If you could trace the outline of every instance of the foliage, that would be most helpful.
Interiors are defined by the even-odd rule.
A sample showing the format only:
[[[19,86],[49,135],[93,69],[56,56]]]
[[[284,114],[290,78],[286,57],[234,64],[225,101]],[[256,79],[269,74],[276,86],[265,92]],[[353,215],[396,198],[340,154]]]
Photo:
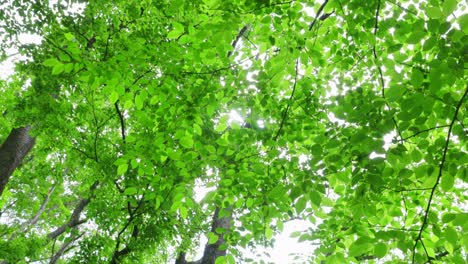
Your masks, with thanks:
[[[358,263],[380,259],[391,263],[424,262],[464,263],[468,245],[466,199],[468,158],[466,140],[466,96],[468,91],[465,62],[468,39],[468,18],[464,1],[332,0],[314,3],[307,1],[157,1],[69,1],[53,5],[39,1],[11,1],[11,8],[1,11],[4,47],[15,47],[28,58],[17,65],[15,75],[0,83],[1,139],[7,138],[10,129],[31,124],[37,142],[28,159],[17,169],[1,199],[2,210],[0,258],[21,257],[25,261],[59,256],[74,264],[110,262],[117,253],[123,263],[164,263],[176,258],[177,253],[196,250],[198,237],[206,235],[212,245],[225,236],[229,255],[219,258],[218,263],[246,262],[240,249],[273,242],[274,234],[282,231],[284,222],[305,218],[316,225],[308,231],[294,233],[300,241],[319,243],[309,261],[316,263]],[[231,211],[235,224],[231,230],[218,229],[210,232],[211,216],[218,207],[225,216]],[[23,44],[15,39],[23,33],[36,34],[42,37],[41,44]],[[195,197],[199,184],[211,190],[201,201]],[[49,235],[64,223],[71,223],[57,238]],[[23,224],[40,212],[40,219],[32,225]],[[233,111],[242,117],[242,121],[232,120]],[[69,11],[78,6],[84,9],[80,12]],[[60,254],[60,248],[66,249],[69,254]]]

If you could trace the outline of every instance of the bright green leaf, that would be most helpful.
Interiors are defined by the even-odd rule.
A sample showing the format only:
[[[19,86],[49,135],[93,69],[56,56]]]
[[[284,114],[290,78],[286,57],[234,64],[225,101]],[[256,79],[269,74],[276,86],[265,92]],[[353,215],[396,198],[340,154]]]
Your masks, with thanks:
[[[46,60],[42,63],[44,66],[53,67],[56,65],[58,65],[62,63],[60,62],[55,58],[50,58]]]
[[[180,208],[179,206],[179,212],[182,218],[185,219],[187,218],[188,212],[186,207],[181,206]]]
[[[268,226],[265,230],[265,235],[266,239],[271,239],[273,236],[273,230],[270,228]]]
[[[215,263],[216,264],[225,264],[227,263],[226,258],[225,256],[220,256],[216,258]]]
[[[109,97],[110,102],[113,104],[119,99],[119,95],[116,91],[112,91],[112,92]]]
[[[171,39],[175,39],[179,37],[184,31],[184,26],[181,24],[177,22],[173,22],[172,27],[173,25],[173,29],[168,33],[167,38]]]
[[[136,96],[135,97],[135,105],[138,110],[141,110],[143,107],[143,101],[141,96],[140,94]]]
[[[133,195],[137,193],[137,188],[135,187],[128,187],[130,188],[126,188],[124,191],[124,194],[127,195]]]
[[[219,237],[215,234],[213,232],[209,232],[208,235],[208,243],[210,244],[214,244],[218,241]]]
[[[62,64],[56,64],[55,66],[54,64],[52,71],[52,75],[57,75],[63,72],[64,70],[64,65]]]
[[[182,146],[186,148],[193,148],[193,144],[194,144],[192,137],[189,136],[185,136],[181,138],[180,141],[179,141]]]
[[[126,164],[122,164],[118,166],[117,173],[119,175],[125,174],[127,172],[128,168],[128,164],[124,163]]]

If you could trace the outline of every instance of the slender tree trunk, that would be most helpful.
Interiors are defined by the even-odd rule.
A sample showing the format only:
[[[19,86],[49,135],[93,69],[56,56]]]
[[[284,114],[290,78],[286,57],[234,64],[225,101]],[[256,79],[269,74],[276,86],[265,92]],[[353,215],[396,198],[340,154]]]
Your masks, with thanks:
[[[35,139],[28,134],[31,128],[30,126],[25,126],[27,127],[22,127],[13,129],[5,141],[0,148],[0,196],[1,196],[5,187],[9,181],[10,177],[14,171],[19,165],[23,159],[33,147],[35,143]]]

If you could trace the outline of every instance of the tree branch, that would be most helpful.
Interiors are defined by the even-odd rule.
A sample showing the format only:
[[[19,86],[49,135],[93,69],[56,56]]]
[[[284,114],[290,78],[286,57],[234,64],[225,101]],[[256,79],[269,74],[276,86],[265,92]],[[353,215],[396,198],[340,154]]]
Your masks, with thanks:
[[[78,203],[75,207],[69,221],[47,235],[47,237],[51,240],[55,239],[56,238],[65,232],[67,228],[75,227],[81,224],[86,222],[86,220],[80,220],[80,216],[85,207],[90,203],[91,197],[87,198],[81,198]],[[90,187],[91,191],[92,191],[97,187],[98,183],[97,181]]]
[[[309,27],[309,31],[311,31],[316,23],[318,21],[319,17],[323,11],[323,10],[328,3],[329,0],[325,0],[324,2],[319,8],[312,23],[311,23]]]
[[[84,232],[79,235],[75,237],[70,239],[68,242],[63,244],[59,250],[58,250],[56,254],[51,257],[49,264],[53,264],[57,263],[60,258],[68,247],[77,240],[84,235]]]
[[[248,30],[250,27],[250,25],[245,25],[239,32],[236,37],[234,41],[232,43],[233,51],[229,51],[227,55],[227,57],[230,57],[233,53],[235,49],[237,44],[241,37],[245,35],[245,34]]]
[[[120,258],[130,253],[131,249],[127,244],[124,249],[120,250],[119,249],[121,241],[121,238],[123,234],[134,220],[135,220],[136,216],[136,213],[142,205],[144,201],[145,196],[142,196],[140,200],[139,200],[137,205],[132,211],[129,206],[129,218],[122,229],[119,232],[117,236],[117,240],[115,248],[110,262],[111,264],[115,264],[119,262]],[[139,236],[139,231],[138,226],[134,225],[131,237],[135,239]]]
[[[468,93],[468,86],[467,86],[464,93],[462,97],[458,103],[453,117],[449,126],[449,131],[448,131],[442,157],[439,167],[438,177],[433,187],[432,188],[428,203],[425,212],[422,225],[421,226],[417,237],[414,244],[412,254],[412,263],[415,263],[415,256],[417,244],[420,242],[422,243],[422,234],[427,223],[428,218],[435,191],[442,177],[445,163],[453,126],[457,118],[458,113],[462,105],[464,100]]]

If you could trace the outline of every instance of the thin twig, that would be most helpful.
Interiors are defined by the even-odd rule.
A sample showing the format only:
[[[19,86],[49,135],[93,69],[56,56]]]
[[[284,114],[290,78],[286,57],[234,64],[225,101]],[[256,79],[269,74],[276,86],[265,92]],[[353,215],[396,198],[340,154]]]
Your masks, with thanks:
[[[388,2],[400,8],[408,13],[412,14],[417,17],[420,18],[417,13],[404,7],[400,4],[392,1],[393,0],[388,0]]]
[[[437,126],[430,128],[419,131],[412,135],[405,138],[398,140],[401,141],[406,141],[408,139],[415,137],[420,134],[423,133],[433,130],[441,128],[449,127],[451,125],[440,125],[442,126]]]
[[[381,0],[378,0],[377,3],[376,13],[375,15],[374,32],[373,32],[375,39],[374,44],[372,49],[374,57],[375,62],[378,70],[379,76],[380,85],[381,85],[382,96],[385,100],[385,84],[382,70],[381,66],[377,63],[378,59],[377,53],[376,50],[377,36],[379,17],[381,4]],[[392,120],[394,124],[395,128],[400,139],[402,139],[403,138],[401,134],[400,130],[395,118],[393,117],[392,116]],[[386,106],[390,108],[388,104],[386,102]]]
[[[121,131],[121,136],[124,144],[126,144],[125,126],[124,118],[120,109],[119,110],[118,100],[114,105],[120,121]]]
[[[298,71],[298,58],[296,61],[295,72],[295,74],[293,88],[291,95],[288,100],[288,103],[286,108],[283,113],[282,119],[280,123],[280,126],[274,138],[274,141],[278,141],[277,140],[282,130],[292,103],[297,85]]]

